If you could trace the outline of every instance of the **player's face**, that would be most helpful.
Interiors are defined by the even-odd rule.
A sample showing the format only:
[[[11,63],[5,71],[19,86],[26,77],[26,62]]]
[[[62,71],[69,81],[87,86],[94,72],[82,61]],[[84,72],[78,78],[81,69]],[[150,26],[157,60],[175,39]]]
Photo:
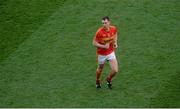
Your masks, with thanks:
[[[105,28],[109,28],[110,22],[110,20],[109,22],[106,18],[105,20],[102,20],[102,23]]]

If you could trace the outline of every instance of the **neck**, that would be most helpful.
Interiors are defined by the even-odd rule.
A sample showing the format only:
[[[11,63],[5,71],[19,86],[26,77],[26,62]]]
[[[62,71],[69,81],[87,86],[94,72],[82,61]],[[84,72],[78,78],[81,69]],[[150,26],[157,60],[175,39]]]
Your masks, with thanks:
[[[107,32],[109,29],[109,27],[104,27],[104,28]]]

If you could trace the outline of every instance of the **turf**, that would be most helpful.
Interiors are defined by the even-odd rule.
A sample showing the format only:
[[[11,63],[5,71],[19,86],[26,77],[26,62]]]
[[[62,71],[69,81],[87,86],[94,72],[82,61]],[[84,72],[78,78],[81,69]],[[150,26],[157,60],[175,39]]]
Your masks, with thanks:
[[[180,22],[180,0],[88,0],[65,0],[67,1],[51,0],[1,0],[0,5],[0,43],[0,107],[88,107],[164,107],[180,107],[180,77],[179,73],[180,59],[180,48],[179,44],[180,40],[179,34]],[[95,70],[97,66],[95,59],[95,49],[92,45],[92,39],[98,27],[101,26],[101,17],[105,15],[109,15],[112,23],[118,27],[118,39],[119,47],[116,51],[117,58],[119,63],[119,72],[113,80],[113,90],[108,90],[104,80],[109,70],[108,64],[105,65],[102,77],[102,90],[97,91],[95,88]]]

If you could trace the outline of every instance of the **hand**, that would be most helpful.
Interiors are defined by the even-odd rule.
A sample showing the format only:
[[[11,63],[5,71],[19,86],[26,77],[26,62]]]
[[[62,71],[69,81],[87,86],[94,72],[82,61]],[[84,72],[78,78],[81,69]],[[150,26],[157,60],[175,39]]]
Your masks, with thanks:
[[[109,43],[108,43],[104,45],[104,48],[107,49],[109,48]]]
[[[114,48],[116,48],[118,47],[117,43],[114,43],[113,47],[114,45]]]

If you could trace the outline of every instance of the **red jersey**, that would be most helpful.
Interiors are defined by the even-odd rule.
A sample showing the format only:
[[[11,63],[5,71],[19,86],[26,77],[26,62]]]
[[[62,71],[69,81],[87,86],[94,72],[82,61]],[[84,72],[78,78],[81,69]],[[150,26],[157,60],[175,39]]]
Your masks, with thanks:
[[[115,35],[117,32],[116,27],[114,26],[110,26],[109,30],[107,30],[103,27],[100,27],[97,31],[95,35],[95,41],[101,44],[105,45],[105,44],[109,43],[109,48],[107,49],[101,48],[97,48],[97,54],[103,55],[107,55],[113,52],[114,50],[113,44],[115,39]]]

